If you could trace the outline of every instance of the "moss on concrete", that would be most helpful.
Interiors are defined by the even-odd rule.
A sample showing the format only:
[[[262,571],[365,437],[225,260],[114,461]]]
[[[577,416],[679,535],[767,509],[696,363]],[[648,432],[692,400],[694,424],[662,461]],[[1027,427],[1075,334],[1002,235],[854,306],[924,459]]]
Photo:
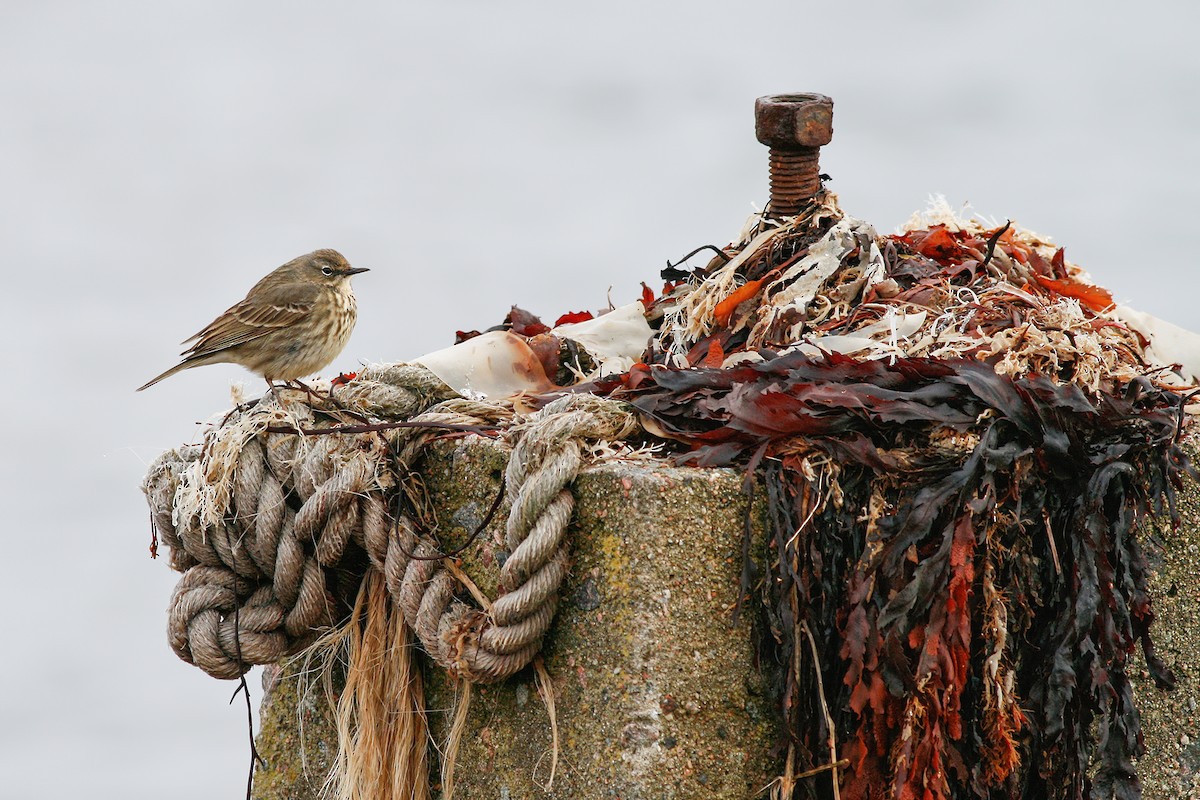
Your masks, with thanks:
[[[732,608],[738,591],[746,500],[739,475],[729,470],[676,469],[649,462],[619,462],[590,469],[575,483],[577,505],[572,534],[574,564],[544,655],[555,689],[562,757],[552,791],[543,788],[549,777],[550,725],[530,668],[501,685],[476,688],[457,773],[461,796],[475,798],[745,798],[758,791],[776,774],[777,765],[767,754],[776,738],[775,724],[753,658],[753,636],[748,622],[732,625]],[[430,458],[429,482],[436,505],[449,510],[448,540],[457,541],[477,525],[499,485],[497,475],[484,487],[441,474]],[[464,565],[490,587],[504,555],[501,517],[470,550]],[[430,675],[431,726],[435,736],[444,737],[454,702],[454,689],[441,674]],[[447,462],[473,466],[475,476],[492,466],[489,455],[464,442]]]
[[[294,660],[283,665],[266,667],[263,673],[264,698],[261,707],[261,727],[255,744],[265,765],[256,771],[253,796],[257,800],[297,800],[317,797],[333,765],[337,747],[337,740],[330,704],[321,689],[298,679],[300,663]],[[335,676],[334,691],[340,689],[340,676]]]

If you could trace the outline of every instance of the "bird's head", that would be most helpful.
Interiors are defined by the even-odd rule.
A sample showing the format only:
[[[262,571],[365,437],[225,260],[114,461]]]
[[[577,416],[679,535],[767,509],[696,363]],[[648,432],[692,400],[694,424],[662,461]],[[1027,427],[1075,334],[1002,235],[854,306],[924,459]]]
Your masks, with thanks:
[[[335,250],[329,249],[320,249],[292,261],[280,269],[292,273],[291,277],[302,281],[335,287],[346,284],[351,276],[368,270],[369,269],[351,267],[345,257]]]

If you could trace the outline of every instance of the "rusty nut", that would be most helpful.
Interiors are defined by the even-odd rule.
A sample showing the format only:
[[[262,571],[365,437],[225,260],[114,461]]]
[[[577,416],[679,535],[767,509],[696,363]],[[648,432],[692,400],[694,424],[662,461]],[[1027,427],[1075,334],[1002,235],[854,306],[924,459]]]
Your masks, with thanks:
[[[832,137],[832,99],[822,94],[775,94],[758,98],[755,105],[756,136],[761,143],[773,148],[792,149],[799,147],[819,147],[829,143]]]

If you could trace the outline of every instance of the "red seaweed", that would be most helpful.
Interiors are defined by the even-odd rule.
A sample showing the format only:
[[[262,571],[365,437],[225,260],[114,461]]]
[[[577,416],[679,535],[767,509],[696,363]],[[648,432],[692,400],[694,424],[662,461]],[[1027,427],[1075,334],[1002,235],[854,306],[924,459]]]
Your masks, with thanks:
[[[1174,510],[1174,492],[1190,466],[1178,446],[1183,399],[1143,379],[1098,396],[1035,374],[1013,379],[975,360],[898,359],[894,362],[791,353],[726,369],[641,367],[636,388],[627,383],[614,391],[682,445],[681,463],[731,465],[762,457],[757,476],[768,501],[770,569],[744,569],[743,596],[760,596],[766,612],[765,663],[804,666],[780,671],[779,690],[788,739],[808,769],[827,759],[825,725],[817,703],[814,666],[796,653],[801,622],[814,633],[842,756],[851,763],[842,773],[842,796],[869,798],[1138,798],[1141,790],[1132,762],[1142,753],[1140,726],[1128,674],[1128,658],[1140,643],[1155,681],[1167,688],[1174,679],[1152,649],[1146,560],[1135,526],[1149,514]],[[797,790],[829,797],[829,773]]]

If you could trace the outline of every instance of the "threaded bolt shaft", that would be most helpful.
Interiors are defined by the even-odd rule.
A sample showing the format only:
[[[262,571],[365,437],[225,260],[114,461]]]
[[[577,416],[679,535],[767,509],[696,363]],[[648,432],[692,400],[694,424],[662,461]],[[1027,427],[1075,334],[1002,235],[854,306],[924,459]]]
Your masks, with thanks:
[[[809,200],[820,191],[819,148],[799,148],[791,151],[773,147],[769,151],[770,192],[769,213],[773,216],[783,217],[797,215]]]

